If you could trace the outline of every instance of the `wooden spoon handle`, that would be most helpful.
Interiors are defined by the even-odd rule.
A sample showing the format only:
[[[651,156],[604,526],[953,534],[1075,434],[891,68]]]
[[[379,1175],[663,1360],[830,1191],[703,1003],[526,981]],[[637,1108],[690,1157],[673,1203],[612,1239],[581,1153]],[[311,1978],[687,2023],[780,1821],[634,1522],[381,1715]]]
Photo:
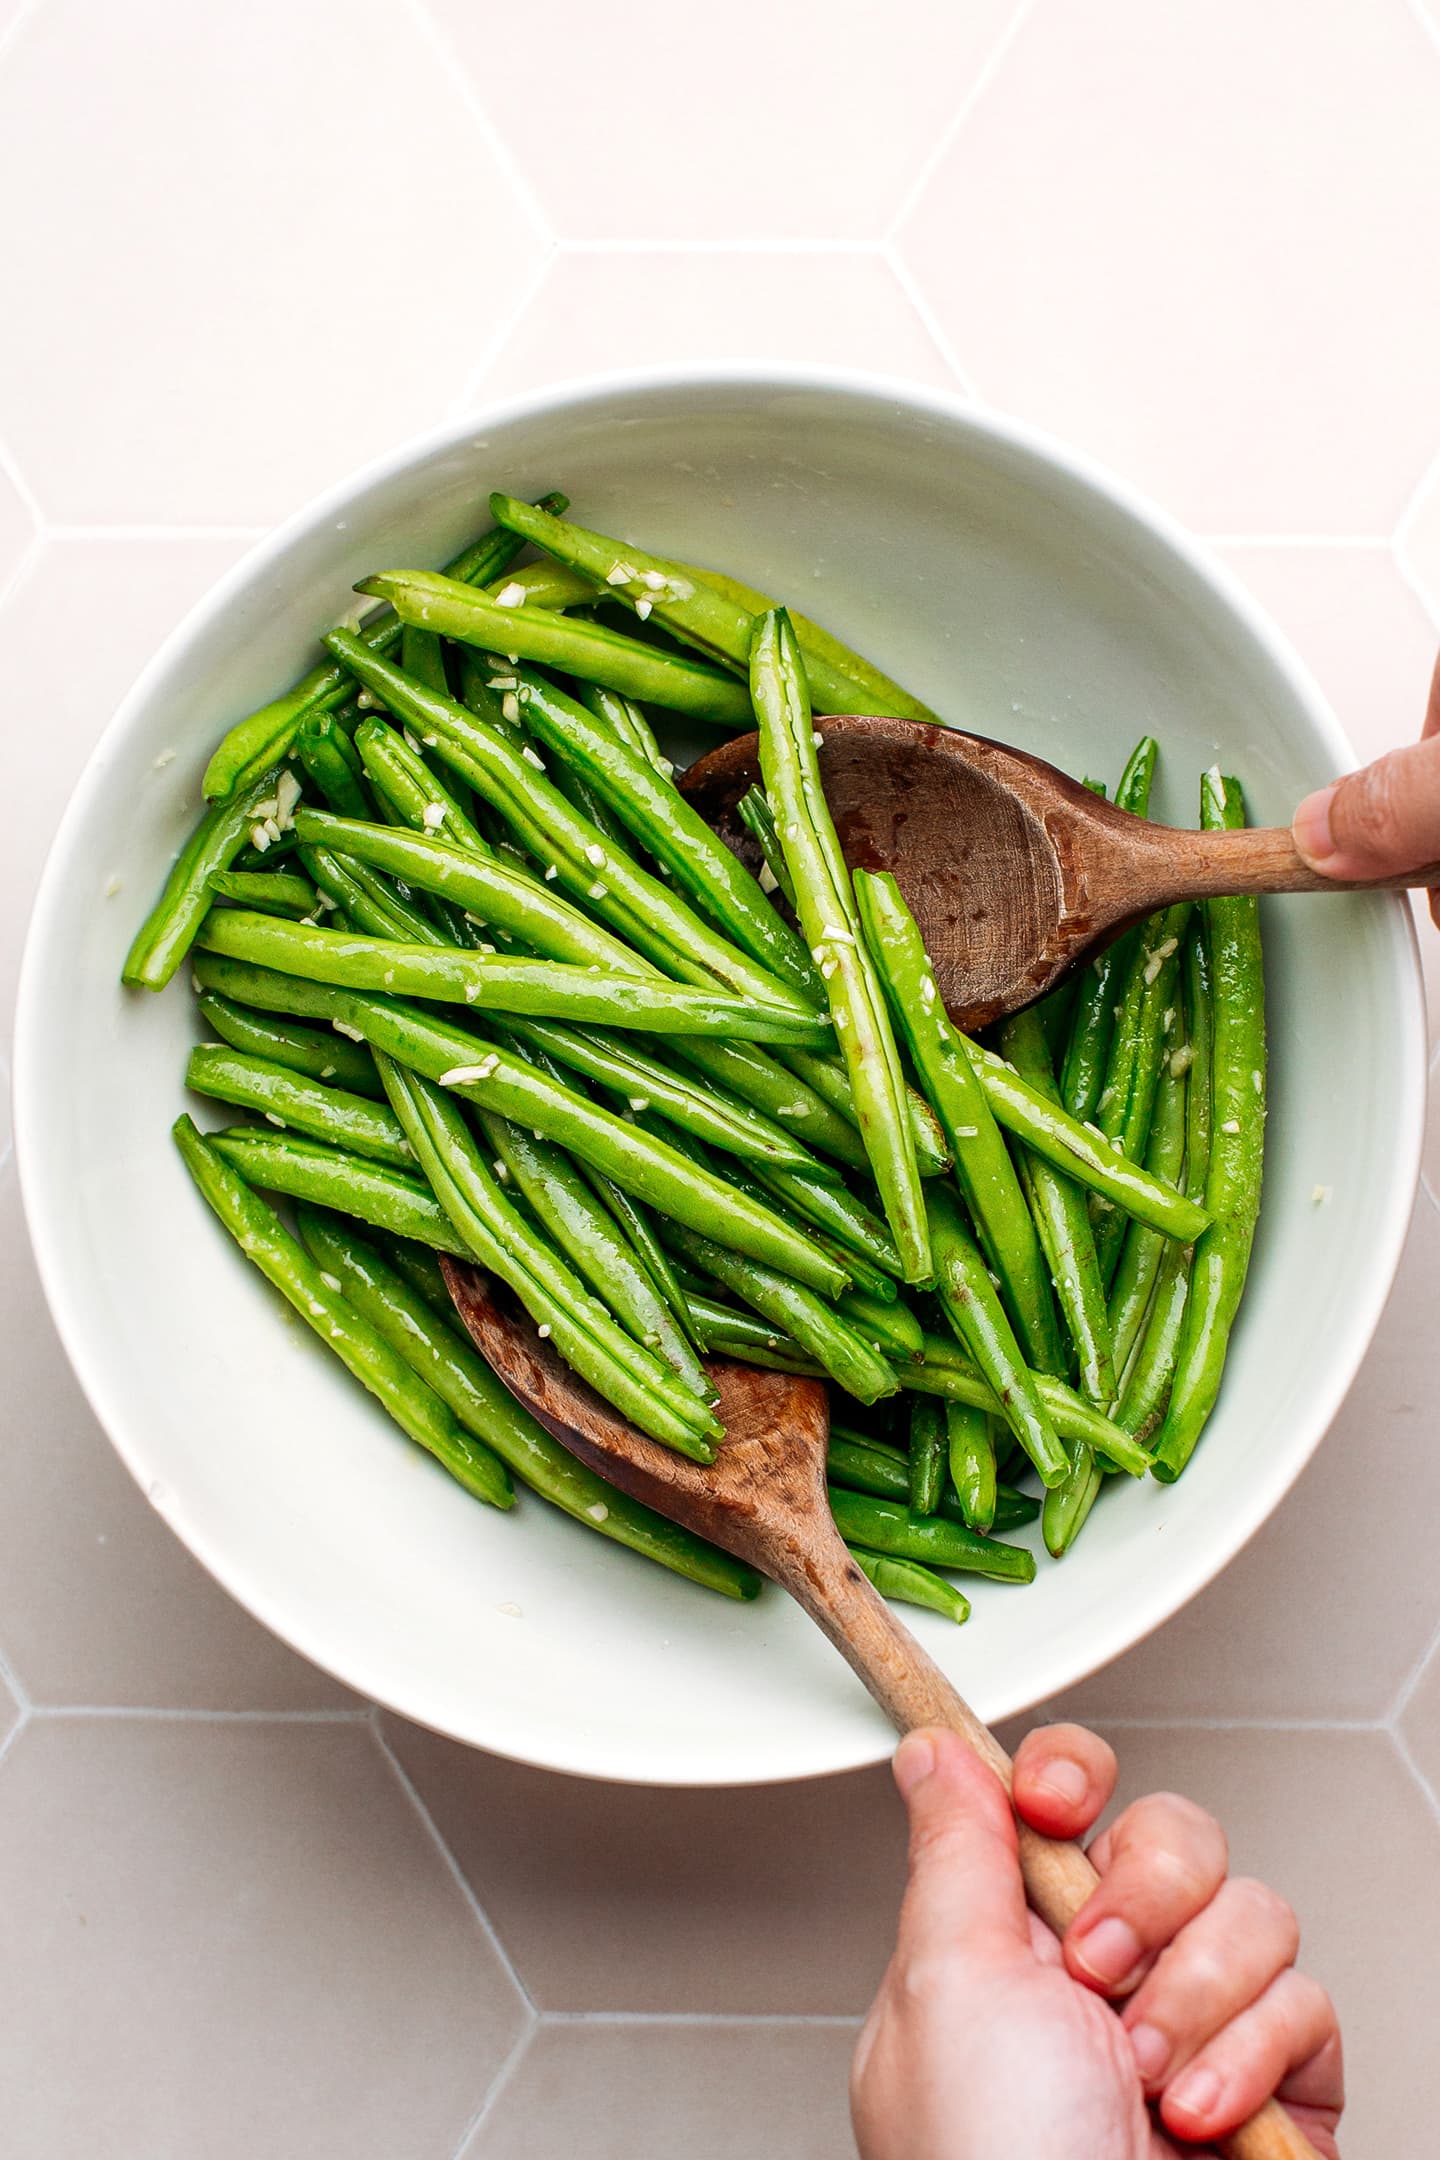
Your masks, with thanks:
[[[834,1553],[811,1542],[802,1561],[780,1579],[842,1654],[901,1733],[936,1725],[958,1731],[1010,1792],[1012,1767],[1009,1756],[933,1660],[856,1567],[837,1536]],[[1017,1818],[1020,1865],[1030,1905],[1057,1934],[1062,1934],[1098,1885],[1098,1873],[1079,1844],[1047,1838]],[[1316,2150],[1273,2098],[1248,2122],[1217,2144],[1226,2160],[1319,2160]]]
[[[1399,874],[1372,880],[1336,880],[1311,870],[1296,850],[1288,828],[1251,828],[1229,831],[1195,831],[1149,825],[1149,846],[1137,847],[1137,868],[1146,890],[1134,900],[1148,912],[1153,906],[1188,898],[1198,899],[1222,895],[1399,890],[1440,886],[1440,863],[1433,863]],[[1149,897],[1152,884],[1159,898]]]

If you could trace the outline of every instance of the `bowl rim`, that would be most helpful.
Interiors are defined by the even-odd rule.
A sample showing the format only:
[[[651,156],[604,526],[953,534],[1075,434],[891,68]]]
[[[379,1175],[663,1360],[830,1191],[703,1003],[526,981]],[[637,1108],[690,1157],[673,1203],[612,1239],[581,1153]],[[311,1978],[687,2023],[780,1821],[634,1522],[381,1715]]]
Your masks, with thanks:
[[[176,624],[137,676],[89,752],[45,857],[25,934],[16,998],[12,1086],[15,1158],[24,1215],[47,1305],[76,1378],[104,1433],[152,1506],[145,1436],[112,1393],[108,1359],[88,1338],[69,1286],[60,1233],[44,1188],[37,1139],[45,1082],[38,1050],[46,968],[73,840],[103,782],[106,763],[185,648],[231,609],[240,595],[296,544],[366,493],[429,458],[464,449],[488,431],[626,397],[678,392],[808,393],[884,403],[977,432],[1080,485],[1165,549],[1240,622],[1303,706],[1340,775],[1359,763],[1332,707],[1299,655],[1227,564],[1141,489],[1051,433],[964,393],[857,368],[755,361],[633,367],[573,377],[492,401],[419,432],[338,480],[256,540]],[[1350,1390],[1395,1281],[1413,1209],[1424,1145],[1428,1025],[1415,920],[1402,893],[1386,907],[1399,987],[1396,1053],[1400,1069],[1393,1163],[1368,1264],[1348,1304],[1345,1329],[1327,1340],[1327,1376],[1305,1448],[1292,1457],[1270,1457],[1236,1510],[1233,1536],[1222,1551],[1178,1563],[1164,1597],[1092,1633],[1060,1682],[1036,1702],[1063,1694],[1140,1643],[1184,1608],[1241,1553],[1312,1460]],[[296,1652],[366,1699],[424,1725],[424,1713],[378,1694],[363,1671],[348,1669],[344,1649],[275,1612],[272,1597],[216,1538],[190,1524],[177,1536],[229,1595]],[[579,1739],[567,1758],[440,1727],[448,1736],[534,1767],[617,1782],[706,1787],[718,1781],[646,1764],[622,1770]],[[722,1782],[739,1786],[842,1773],[884,1760],[891,1740],[878,1723],[873,1744],[858,1744],[806,1770],[733,1769]]]

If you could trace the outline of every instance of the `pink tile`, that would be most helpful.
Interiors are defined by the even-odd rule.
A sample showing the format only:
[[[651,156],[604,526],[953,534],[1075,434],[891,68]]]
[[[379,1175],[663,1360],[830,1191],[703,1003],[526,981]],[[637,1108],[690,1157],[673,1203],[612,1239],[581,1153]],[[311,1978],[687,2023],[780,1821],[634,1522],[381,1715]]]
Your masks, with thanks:
[[[1440,282],[1420,268],[1434,259],[1433,205],[1440,191],[1440,73],[1433,44],[1405,0],[1317,8],[1308,0],[1095,1],[1090,7],[1034,7],[901,233],[901,249],[981,393],[1082,444],[1141,483],[1192,524],[1212,532],[1388,534],[1436,449],[1435,354],[1440,348]]]
[[[242,11],[176,8],[166,0],[54,0],[26,20],[0,68],[0,190],[27,209],[8,235],[6,285],[13,322],[32,326],[0,348],[0,409],[6,433],[48,516],[81,521],[266,522],[435,417],[463,386],[478,351],[520,287],[536,235],[462,92],[411,13],[376,0],[256,0]]]
[[[7,1952],[0,1978],[0,2100],[6,2154],[22,2160],[260,2160],[449,2160],[526,2019],[523,2006],[494,1950],[364,1726],[33,1719],[0,1766],[0,1897]]]
[[[763,2152],[787,2160],[854,2160],[847,2101],[848,2066],[855,2035],[849,2028],[755,2024],[615,2024],[602,2022],[541,2027],[458,2160],[654,2160],[672,2152],[688,2160],[731,2160],[739,2151]]]
[[[543,38],[523,8],[476,8],[463,0],[431,0],[431,8],[473,76],[478,92],[562,239],[873,238],[882,232],[980,73],[1013,11],[1010,0],[915,0],[900,17],[863,0],[834,0],[824,11],[735,0],[720,13],[695,19],[660,0],[632,0],[621,19],[586,8],[566,7]]]
[[[542,2010],[734,2014],[863,2014],[889,1955],[904,1872],[904,1817],[887,1768],[798,1784],[700,1792],[607,1784],[546,1773],[456,1745],[397,1719],[386,1719],[386,1733]]]
[[[1440,1213],[1424,1202],[1418,1207],[1395,1290],[1360,1373],[1319,1454],[1279,1511],[1215,1582],[1169,1623],[1121,1659],[1050,1706],[1051,1714],[1082,1717],[1375,1718],[1386,1712],[1436,1626],[1432,1527],[1440,1515],[1440,1451],[1435,1444],[1433,1406],[1440,1377],[1440,1349],[1434,1324],[1436,1285],[1440,1278]]]
[[[949,386],[956,381],[890,269],[875,255],[647,251],[633,254],[559,254],[476,389],[481,398],[587,372],[636,365],[756,358],[848,364]]]

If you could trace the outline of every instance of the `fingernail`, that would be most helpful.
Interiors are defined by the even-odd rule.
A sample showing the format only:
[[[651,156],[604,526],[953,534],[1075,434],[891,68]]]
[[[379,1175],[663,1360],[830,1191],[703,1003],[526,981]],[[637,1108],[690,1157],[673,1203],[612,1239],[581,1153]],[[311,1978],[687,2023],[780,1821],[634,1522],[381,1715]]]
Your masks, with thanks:
[[[1292,821],[1292,836],[1299,851],[1313,866],[1323,869],[1324,863],[1336,853],[1330,822],[1330,811],[1339,783],[1333,784],[1306,797],[1297,808]]]
[[[1143,1949],[1140,1940],[1129,1923],[1117,1916],[1107,1916],[1099,1921],[1076,1945],[1074,1954],[1088,1973],[1105,1988],[1116,1989],[1124,1982],[1140,1961]]]
[[[1181,2077],[1166,2095],[1168,2105],[1180,2109],[1198,2122],[1213,2116],[1222,2093],[1222,2079],[1214,2069],[1199,2068]]]
[[[1168,2039],[1159,2029],[1149,2024],[1142,2023],[1128,2029],[1129,2041],[1142,2082],[1148,2086],[1159,2083],[1169,2061],[1171,2049]]]
[[[1089,1778],[1082,1766],[1072,1758],[1057,1757],[1046,1765],[1043,1775],[1036,1780],[1036,1789],[1051,1795],[1070,1806],[1077,1806],[1086,1799],[1089,1789]]]
[[[908,1735],[902,1740],[894,1758],[893,1774],[902,1797],[908,1800],[921,1783],[932,1774],[935,1764],[935,1751],[933,1742],[927,1733],[917,1732]]]

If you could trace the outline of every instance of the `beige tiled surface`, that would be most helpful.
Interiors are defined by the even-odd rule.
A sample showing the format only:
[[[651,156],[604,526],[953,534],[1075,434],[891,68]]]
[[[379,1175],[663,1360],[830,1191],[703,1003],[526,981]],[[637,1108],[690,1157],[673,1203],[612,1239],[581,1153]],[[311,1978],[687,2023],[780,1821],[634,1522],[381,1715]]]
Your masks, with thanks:
[[[1414,732],[1440,613],[1440,289],[1430,269],[1440,173],[1440,25],[1406,0],[1178,0],[965,0],[784,9],[747,0],[703,18],[644,0],[621,23],[570,0],[532,16],[445,0],[268,0],[229,14],[162,0],[0,0],[0,140],[12,333],[0,345],[0,784],[12,809],[0,862],[2,1055],[24,914],[50,830],[89,746],[146,654],[259,528],[409,429],[541,379],[645,359],[818,358],[967,386],[1110,459],[1204,533],[1294,640],[1366,754]],[[253,2160],[254,2154],[472,2160],[766,2148],[789,2160],[842,2155],[849,2031],[885,1956],[899,1862],[899,1815],[882,1772],[780,1790],[681,1795],[573,1783],[487,1759],[365,1710],[231,1606],[146,1509],[80,1401],[43,1312],[21,1226],[0,1130],[0,2148],[22,2160]],[[1127,1786],[1179,1785],[1224,1812],[1237,1857],[1291,1894],[1346,2022],[1355,2101],[1346,2154],[1419,2154],[1437,2108],[1432,2033],[1440,1997],[1427,1930],[1440,1872],[1440,1598],[1434,1576],[1440,1119],[1394,1301],[1351,1398],[1298,1492],[1230,1571],[1162,1634],[1072,1695],[1120,1747]]]

